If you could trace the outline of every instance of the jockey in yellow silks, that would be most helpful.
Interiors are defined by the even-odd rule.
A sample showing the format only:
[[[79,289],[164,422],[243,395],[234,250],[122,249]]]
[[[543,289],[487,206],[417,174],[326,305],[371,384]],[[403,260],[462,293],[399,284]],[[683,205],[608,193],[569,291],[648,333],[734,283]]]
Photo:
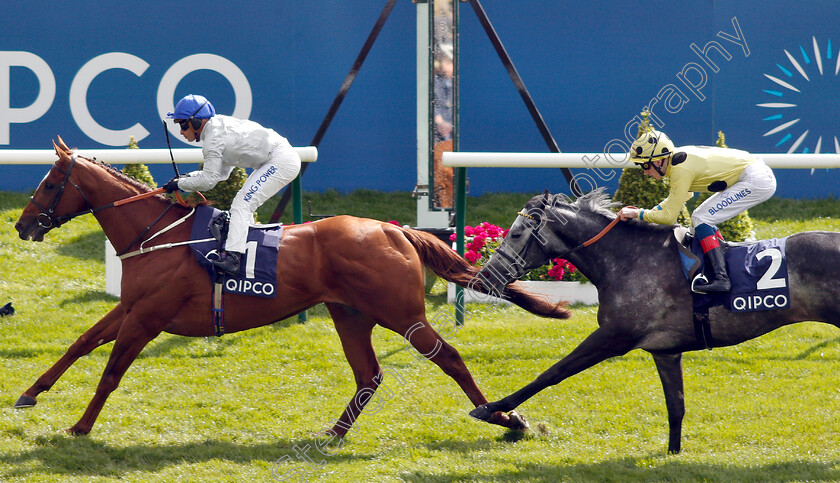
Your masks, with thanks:
[[[716,225],[731,218],[770,198],[776,191],[776,179],[770,168],[746,151],[727,148],[699,146],[675,147],[667,135],[659,131],[650,131],[641,135],[632,145],[630,151],[631,160],[643,169],[644,174],[657,179],[668,176],[670,180],[670,190],[667,198],[650,210],[624,206],[617,215],[623,219],[637,218],[645,221],[662,224],[674,224],[686,201],[696,192],[708,192],[715,193],[692,212],[691,217],[695,232],[706,256],[713,268],[714,278],[706,283],[699,283],[694,287],[697,292],[728,292],[731,287],[720,243],[723,239]]]

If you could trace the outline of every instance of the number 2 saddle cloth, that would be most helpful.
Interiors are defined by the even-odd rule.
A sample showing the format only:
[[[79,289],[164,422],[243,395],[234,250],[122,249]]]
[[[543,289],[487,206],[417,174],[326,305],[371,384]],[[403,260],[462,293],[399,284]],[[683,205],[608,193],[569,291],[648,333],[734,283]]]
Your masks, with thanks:
[[[280,224],[260,225],[251,225],[249,231],[246,251],[241,260],[239,274],[235,277],[219,274],[209,259],[216,257],[223,246],[227,231],[227,213],[208,206],[198,206],[196,211],[190,240],[208,240],[198,243],[191,244],[192,250],[198,262],[208,273],[212,283],[223,283],[223,292],[270,298],[273,298],[276,290],[278,245],[283,234],[283,228]]]
[[[789,307],[789,286],[785,248],[787,237],[743,243],[721,243],[728,272],[732,286],[730,293],[714,293],[704,294],[693,292],[695,309],[722,305],[732,312],[765,311]],[[691,235],[675,233],[677,238],[683,270],[692,287],[696,278],[705,277],[709,280],[713,277],[710,264],[706,263],[699,241]]]

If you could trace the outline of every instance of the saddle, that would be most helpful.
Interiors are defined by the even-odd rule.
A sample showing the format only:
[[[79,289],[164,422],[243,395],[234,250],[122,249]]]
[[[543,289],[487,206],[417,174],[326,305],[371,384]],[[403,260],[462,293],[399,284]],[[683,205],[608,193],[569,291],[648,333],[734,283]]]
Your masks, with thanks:
[[[276,286],[276,272],[278,248],[283,232],[282,224],[250,225],[246,252],[241,262],[240,273],[234,278],[218,272],[210,260],[219,256],[226,240],[229,226],[229,213],[207,206],[198,206],[196,212],[191,236],[193,240],[207,239],[208,241],[191,245],[195,258],[209,275],[213,283],[223,283],[224,293],[234,293],[253,296],[274,298]]]
[[[786,237],[750,242],[720,242],[732,287],[730,293],[695,293],[693,289],[697,280],[712,277],[710,264],[705,263],[705,258],[698,239],[691,234],[683,227],[676,227],[674,231],[684,275],[692,291],[695,329],[699,339],[707,348],[711,348],[711,333],[708,320],[709,308],[721,305],[731,312],[767,311],[788,308],[790,303],[788,274],[785,253]]]
[[[209,275],[212,283],[211,296],[211,319],[215,336],[220,337],[225,333],[224,312],[224,294],[228,293],[269,298],[274,298],[276,290],[278,247],[284,231],[280,224],[249,226],[246,252],[241,260],[240,271],[236,277],[231,277],[217,270],[211,261],[212,257],[218,257],[225,243],[229,229],[230,214],[208,206],[197,206],[190,240],[201,240],[190,245],[196,259]]]

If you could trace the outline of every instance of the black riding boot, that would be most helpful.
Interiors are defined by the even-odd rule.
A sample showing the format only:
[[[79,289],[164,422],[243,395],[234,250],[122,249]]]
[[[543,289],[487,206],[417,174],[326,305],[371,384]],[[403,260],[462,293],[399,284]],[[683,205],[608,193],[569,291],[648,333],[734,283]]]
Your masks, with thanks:
[[[699,284],[695,285],[694,290],[701,293],[716,292],[730,292],[731,286],[726,267],[723,250],[720,246],[707,251],[706,256],[712,266],[715,278],[706,284]]]
[[[225,252],[221,259],[211,261],[216,268],[217,268],[232,276],[236,276],[239,274],[240,266],[240,260],[241,254],[237,252]]]

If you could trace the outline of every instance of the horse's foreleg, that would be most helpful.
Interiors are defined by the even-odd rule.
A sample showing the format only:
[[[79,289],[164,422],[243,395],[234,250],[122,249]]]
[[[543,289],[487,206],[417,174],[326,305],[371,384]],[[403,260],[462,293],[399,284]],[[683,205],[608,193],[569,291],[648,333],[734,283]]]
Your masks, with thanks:
[[[120,329],[108,362],[98,385],[95,394],[82,417],[75,425],[66,431],[72,434],[82,435],[89,433],[108,397],[118,386],[123,375],[145,346],[160,333],[160,329],[151,330],[136,323],[136,319],[128,315]]]
[[[65,354],[28,389],[22,395],[15,404],[16,408],[33,407],[37,402],[37,396],[41,393],[50,389],[54,384],[72,364],[98,347],[115,339],[125,316],[124,310],[121,304],[117,304],[110,312],[77,339],[68,349]]]
[[[683,371],[681,361],[682,354],[668,354],[662,355],[652,354],[663,386],[668,414],[669,424],[669,441],[668,452],[674,454],[679,453],[681,449],[681,430],[685,409],[683,386]]]
[[[485,404],[471,411],[470,415],[478,419],[490,422],[491,415],[497,411],[509,411],[514,409],[544,388],[557,384],[569,377],[611,357],[623,355],[633,347],[633,343],[606,333],[599,327],[567,356],[542,373],[533,381],[512,394],[498,401]]]

